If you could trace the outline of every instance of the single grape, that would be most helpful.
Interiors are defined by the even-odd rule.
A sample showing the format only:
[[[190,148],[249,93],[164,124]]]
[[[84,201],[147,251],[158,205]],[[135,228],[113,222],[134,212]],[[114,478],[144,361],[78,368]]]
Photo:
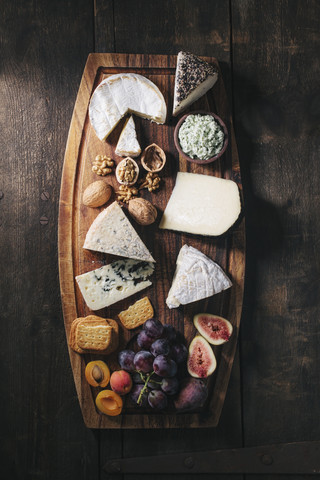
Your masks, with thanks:
[[[141,350],[135,354],[134,361],[134,365],[136,370],[146,373],[151,372],[153,368],[153,362],[154,358],[152,354],[150,352],[143,350]]]
[[[132,401],[136,404],[142,407],[146,407],[148,404],[148,394],[150,390],[146,389],[142,395],[141,398],[140,396],[141,392],[144,387],[144,385],[138,384],[134,385],[130,393],[130,397]],[[140,398],[140,403],[138,404],[139,396]]]
[[[118,362],[121,368],[121,369],[125,370],[129,372],[133,372],[135,369],[133,362],[133,361],[135,354],[136,353],[131,350],[123,350],[119,352],[118,358]]]
[[[138,372],[134,372],[133,374],[132,372],[131,378],[132,376],[132,380],[134,384],[144,384],[145,382],[141,377],[140,373]]]
[[[168,340],[162,338],[154,341],[151,346],[150,351],[155,357],[159,355],[168,355],[170,350],[170,346]]]
[[[145,322],[143,329],[147,334],[148,336],[153,338],[154,339],[160,338],[162,334],[163,330],[163,326],[161,322],[158,320],[154,319],[150,319]]]
[[[148,398],[148,402],[151,407],[158,410],[162,410],[167,407],[167,397],[163,391],[159,390],[153,390],[149,393]]]
[[[163,326],[163,330],[162,337],[163,338],[167,339],[170,343],[175,341],[176,337],[176,331],[174,327],[172,325],[168,324],[164,324]]]
[[[148,387],[153,390],[157,390],[161,389],[162,378],[154,374],[153,374],[148,383],[147,384]]]
[[[167,395],[175,395],[179,390],[179,382],[176,376],[171,378],[164,378],[162,379],[161,388]]]
[[[151,346],[154,341],[154,339],[149,336],[146,332],[147,331],[142,330],[138,335],[137,338],[137,342],[140,348],[146,349],[149,350]]]
[[[155,373],[161,377],[173,377],[176,375],[177,371],[177,365],[175,361],[164,355],[159,355],[154,359],[153,366]]]
[[[170,354],[175,362],[179,364],[180,364],[186,361],[188,356],[188,351],[185,345],[181,343],[177,343],[173,345],[172,344]]]

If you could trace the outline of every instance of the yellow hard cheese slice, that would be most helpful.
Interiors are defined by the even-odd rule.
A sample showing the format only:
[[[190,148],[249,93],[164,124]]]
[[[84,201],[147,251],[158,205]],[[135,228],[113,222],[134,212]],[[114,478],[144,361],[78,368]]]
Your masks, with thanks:
[[[194,174],[183,172],[178,172],[175,186],[163,215],[159,227],[163,229],[175,230],[195,234],[214,236],[220,235],[227,231],[235,222],[240,214],[241,208],[240,198],[238,186],[235,182],[207,175]]]

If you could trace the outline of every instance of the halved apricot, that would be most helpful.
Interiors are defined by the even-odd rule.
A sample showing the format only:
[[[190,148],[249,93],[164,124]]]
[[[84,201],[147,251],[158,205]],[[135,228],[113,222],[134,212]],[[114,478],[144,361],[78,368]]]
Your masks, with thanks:
[[[108,385],[110,378],[110,371],[108,367],[105,362],[99,360],[97,361],[92,361],[88,363],[85,369],[85,377],[89,384],[95,387],[105,387]]]
[[[120,414],[122,410],[123,404],[122,398],[118,394],[111,390],[101,390],[95,400],[97,408],[101,411],[100,412],[109,416],[116,416]]]

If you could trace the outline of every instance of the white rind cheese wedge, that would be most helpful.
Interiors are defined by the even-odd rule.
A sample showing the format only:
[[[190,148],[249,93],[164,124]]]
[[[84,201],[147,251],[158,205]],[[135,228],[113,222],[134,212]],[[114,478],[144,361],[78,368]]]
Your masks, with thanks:
[[[175,186],[165,210],[159,226],[159,228],[180,231],[195,234],[214,236],[218,236],[226,232],[237,220],[241,210],[241,206],[239,190],[237,185],[234,181],[219,178],[207,175],[196,174],[184,172],[178,172]]]
[[[173,116],[176,116],[205,94],[216,82],[218,78],[218,74],[216,68],[192,54],[188,52],[181,52],[178,54],[175,80],[173,110]]]
[[[155,262],[149,251],[142,241],[117,202],[113,202],[110,206],[103,210],[96,218],[88,230],[83,248],[91,250],[125,257],[148,262]]]
[[[127,120],[121,133],[117,144],[115,152],[117,155],[126,157],[129,156],[134,158],[140,155],[141,151],[141,148],[138,141],[134,121],[131,115]]]
[[[222,291],[231,287],[232,283],[220,266],[198,250],[185,244],[181,249],[177,258],[176,269],[173,279],[172,285],[167,297],[166,302],[170,309],[179,307],[180,304],[185,305],[214,295]]]
[[[89,115],[90,121],[99,139],[102,140],[106,139],[121,119],[124,116],[129,112],[150,120],[160,124],[165,123],[167,112],[166,104],[162,94],[156,85],[144,76],[132,73],[124,73],[112,75],[101,82],[94,92],[89,105]]]
[[[128,259],[121,259],[95,270],[76,276],[76,280],[85,301],[88,307],[93,310],[98,310],[107,307],[140,291],[153,284],[149,280],[145,280],[154,272],[154,264]]]

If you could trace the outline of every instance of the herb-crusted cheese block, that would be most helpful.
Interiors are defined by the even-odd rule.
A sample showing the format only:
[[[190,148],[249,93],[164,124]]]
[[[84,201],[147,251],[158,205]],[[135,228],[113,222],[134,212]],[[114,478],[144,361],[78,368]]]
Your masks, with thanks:
[[[121,119],[129,112],[150,120],[160,124],[164,123],[166,119],[167,110],[164,98],[158,87],[152,82],[142,75],[129,73],[111,75],[101,82],[94,92],[91,99],[89,107],[89,115],[90,121],[99,139],[102,140],[106,139]]]
[[[188,233],[215,236],[218,236],[224,233],[235,223],[239,216],[241,210],[241,206],[239,190],[237,184],[233,181],[215,177],[208,175],[195,174],[186,172],[178,172],[175,186],[165,210],[158,228],[182,231]]]
[[[126,156],[124,157],[130,156],[134,158],[138,156],[141,152],[141,148],[138,141],[136,133],[135,125],[132,115],[127,120],[121,133],[116,147],[115,153],[120,156]]]
[[[181,304],[185,305],[211,296],[231,287],[232,283],[220,266],[213,261],[208,257],[198,250],[185,244],[181,249],[177,258],[176,269],[173,279],[172,285],[167,298],[166,302],[169,308],[177,308]]]
[[[88,230],[83,248],[87,249],[149,262],[155,262],[149,251],[146,247],[129,221],[119,204],[115,201],[98,215]]]
[[[146,288],[152,284],[147,278],[152,275],[154,268],[154,264],[130,259],[121,259],[97,269],[75,277],[84,299],[88,307],[93,310],[97,310],[111,305],[136,293]]]
[[[173,116],[176,116],[202,96],[215,84],[218,78],[217,70],[211,65],[191,53],[182,51],[178,53],[175,81],[173,111]]]

